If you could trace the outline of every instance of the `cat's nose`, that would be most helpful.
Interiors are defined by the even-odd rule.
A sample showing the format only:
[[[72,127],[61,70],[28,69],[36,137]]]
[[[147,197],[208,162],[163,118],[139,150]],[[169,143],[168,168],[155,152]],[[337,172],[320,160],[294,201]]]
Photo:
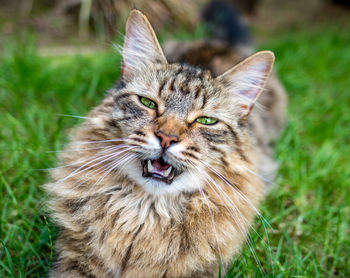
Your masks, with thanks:
[[[160,140],[161,145],[163,149],[167,149],[173,143],[175,143],[179,141],[177,136],[173,135],[169,135],[165,133],[162,131],[157,131],[155,134]]]

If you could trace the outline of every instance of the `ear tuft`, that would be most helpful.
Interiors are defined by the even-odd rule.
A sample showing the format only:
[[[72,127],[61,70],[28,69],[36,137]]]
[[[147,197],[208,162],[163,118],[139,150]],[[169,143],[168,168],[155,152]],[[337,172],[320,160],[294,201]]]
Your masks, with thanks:
[[[272,69],[275,57],[272,51],[261,51],[249,57],[234,67],[218,77],[216,78],[225,84],[230,92],[236,93],[240,98],[238,102],[241,110],[240,113],[242,117],[247,117],[255,102],[263,89],[265,84]]]
[[[165,57],[161,48],[151,25],[146,17],[139,10],[132,10],[127,21],[125,39],[123,49],[123,55],[122,76],[124,80],[128,80],[132,78],[134,72],[147,67],[148,66],[153,63],[167,63]]]

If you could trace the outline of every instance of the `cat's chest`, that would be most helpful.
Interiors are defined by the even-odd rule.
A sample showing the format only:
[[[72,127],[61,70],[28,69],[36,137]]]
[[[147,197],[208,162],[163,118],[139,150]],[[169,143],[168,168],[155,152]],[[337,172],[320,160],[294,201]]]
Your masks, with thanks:
[[[119,265],[125,263],[126,257],[129,264],[136,264],[140,259],[144,261],[157,259],[158,263],[165,266],[187,257],[199,262],[203,259],[200,254],[212,254],[208,257],[216,259],[219,253],[223,256],[233,252],[224,252],[223,246],[233,246],[231,242],[238,239],[231,236],[236,232],[235,222],[228,213],[220,210],[210,211],[206,205],[202,206],[195,205],[200,200],[182,200],[175,204],[175,200],[163,200],[158,203],[153,199],[144,199],[136,201],[132,194],[114,201],[115,205],[110,207],[110,212],[105,214],[106,218],[96,226],[95,241],[101,243],[97,246],[100,253],[111,260],[111,264]],[[102,225],[108,229],[101,229]]]

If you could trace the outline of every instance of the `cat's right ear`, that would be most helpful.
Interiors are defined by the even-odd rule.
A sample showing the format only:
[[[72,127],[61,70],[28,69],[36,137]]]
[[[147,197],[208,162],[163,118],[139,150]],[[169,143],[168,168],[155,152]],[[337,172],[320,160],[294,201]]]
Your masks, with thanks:
[[[234,94],[241,97],[235,98],[238,108],[238,112],[241,118],[247,118],[247,117],[252,109],[254,104],[262,91],[272,69],[275,57],[272,51],[260,51],[249,57],[231,69],[216,78],[225,84],[226,87]]]
[[[123,49],[122,78],[126,81],[132,79],[134,71],[139,71],[148,67],[154,63],[167,63],[166,59],[161,48],[153,29],[147,18],[138,10],[132,10],[127,21],[126,27],[126,31]]]

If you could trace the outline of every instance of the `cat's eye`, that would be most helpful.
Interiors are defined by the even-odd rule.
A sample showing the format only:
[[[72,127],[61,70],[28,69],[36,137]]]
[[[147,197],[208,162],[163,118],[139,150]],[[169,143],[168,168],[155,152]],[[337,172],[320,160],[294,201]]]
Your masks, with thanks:
[[[200,117],[196,119],[196,123],[197,122],[204,125],[212,125],[218,122],[218,120],[214,118],[208,117]]]
[[[151,109],[156,110],[158,107],[156,103],[150,99],[145,97],[140,97],[140,100],[142,104]]]

